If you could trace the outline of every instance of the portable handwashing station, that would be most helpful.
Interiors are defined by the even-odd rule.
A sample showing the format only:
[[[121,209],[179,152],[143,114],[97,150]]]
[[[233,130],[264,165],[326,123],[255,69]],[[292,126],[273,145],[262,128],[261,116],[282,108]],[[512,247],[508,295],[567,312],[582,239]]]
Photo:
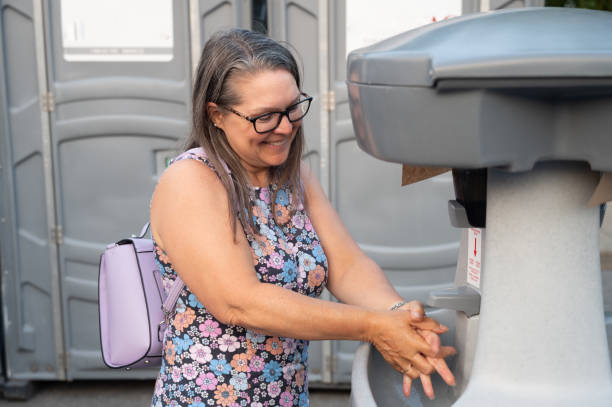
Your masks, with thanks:
[[[353,406],[396,406],[517,407],[612,406],[612,377],[603,308],[599,251],[600,202],[590,202],[604,172],[612,172],[612,13],[576,9],[545,8],[510,10],[462,17],[416,29],[351,53],[348,59],[348,85],[352,117],[360,148],[382,160],[413,165],[452,168],[457,199],[448,203],[452,224],[464,228],[454,289],[430,294],[430,306],[457,310],[453,339],[459,353],[453,362],[458,385],[451,389],[438,380],[434,382],[437,398],[432,401],[416,393],[407,400],[401,394],[401,375],[387,365],[377,351],[366,344],[359,349],[353,366],[352,397]],[[479,284],[469,283],[467,251],[472,239],[481,239],[475,247],[482,252],[482,277]]]

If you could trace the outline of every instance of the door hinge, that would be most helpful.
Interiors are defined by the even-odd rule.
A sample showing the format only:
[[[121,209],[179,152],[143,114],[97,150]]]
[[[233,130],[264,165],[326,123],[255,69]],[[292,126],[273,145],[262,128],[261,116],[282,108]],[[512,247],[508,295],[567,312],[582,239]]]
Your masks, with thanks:
[[[54,244],[58,246],[63,244],[63,229],[61,225],[57,225],[51,228],[51,240]]]
[[[43,112],[45,112],[49,113],[54,111],[54,103],[55,105],[53,93],[49,92],[47,92],[41,95],[41,103]]]
[[[330,112],[334,110],[335,110],[336,101],[335,92],[335,91],[331,90],[333,91],[329,91],[325,92],[322,96],[323,108],[326,111]]]

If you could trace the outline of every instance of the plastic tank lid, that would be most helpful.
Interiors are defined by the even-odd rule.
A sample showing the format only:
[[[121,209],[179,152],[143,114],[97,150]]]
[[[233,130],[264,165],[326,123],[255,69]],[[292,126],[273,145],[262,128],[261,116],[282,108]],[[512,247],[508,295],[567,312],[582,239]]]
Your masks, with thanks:
[[[376,85],[417,86],[434,86],[437,80],[459,79],[594,78],[612,78],[612,12],[565,8],[529,8],[468,15],[429,25],[395,36],[371,46],[354,51],[348,57],[348,82]]]

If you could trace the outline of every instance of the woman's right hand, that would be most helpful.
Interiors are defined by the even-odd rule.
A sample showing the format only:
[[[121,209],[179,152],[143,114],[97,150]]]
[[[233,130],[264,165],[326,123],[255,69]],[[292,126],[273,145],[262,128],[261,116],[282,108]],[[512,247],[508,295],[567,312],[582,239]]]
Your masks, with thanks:
[[[389,364],[404,375],[404,394],[409,397],[412,380],[420,377],[422,382],[425,394],[432,399],[434,394],[430,376],[434,371],[438,372],[447,384],[454,385],[454,378],[443,359],[456,353],[453,347],[441,346],[439,338],[437,334],[445,332],[447,328],[440,325],[437,321],[427,317],[415,322],[409,311],[399,310],[378,313],[373,325],[373,329],[370,342],[374,345]]]

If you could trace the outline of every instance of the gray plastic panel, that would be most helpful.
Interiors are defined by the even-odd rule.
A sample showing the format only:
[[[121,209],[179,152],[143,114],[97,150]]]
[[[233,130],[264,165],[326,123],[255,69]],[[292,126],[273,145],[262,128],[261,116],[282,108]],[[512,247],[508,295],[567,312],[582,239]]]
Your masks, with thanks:
[[[375,157],[388,161],[424,165],[461,168],[505,167],[512,171],[530,170],[539,160],[572,160],[589,162],[593,170],[612,171],[612,142],[608,130],[612,125],[612,117],[608,114],[612,106],[612,97],[553,99],[504,91],[469,89],[439,92],[423,87],[372,86],[349,83],[353,121],[360,146]],[[378,129],[375,136],[371,129]]]
[[[323,176],[323,172],[327,172],[326,160],[321,156],[327,152],[322,151],[320,128],[321,118],[320,69],[319,64],[320,58],[319,17],[320,13],[318,0],[280,0],[278,1],[268,2],[268,24],[270,37],[282,41],[287,41],[294,47],[297,52],[296,56],[299,64],[303,67],[302,86],[304,91],[314,97],[307,119],[303,123],[306,142],[304,157],[319,179]]]
[[[62,367],[57,365],[56,344],[54,339],[53,288],[50,271],[53,267],[54,257],[49,255],[55,248],[49,246],[45,188],[45,170],[43,160],[43,138],[41,134],[41,118],[34,21],[34,10],[31,1],[1,1],[2,67],[3,91],[6,120],[2,120],[2,190],[3,200],[1,225],[2,275],[2,300],[4,324],[4,342],[7,365],[7,377],[15,379],[55,379],[63,377]]]
[[[173,31],[174,43],[172,59],[167,62],[132,62],[116,61],[94,62],[68,62],[63,58],[60,2],[46,2],[47,47],[49,87],[55,97],[55,108],[51,115],[52,141],[54,160],[55,193],[58,223],[63,226],[63,241],[60,247],[60,263],[65,341],[69,360],[67,375],[69,379],[94,378],[154,377],[156,369],[127,372],[109,369],[102,363],[99,340],[97,293],[97,280],[99,256],[108,243],[137,232],[148,218],[148,204],[157,179],[165,167],[165,159],[173,156],[179,148],[179,142],[188,134],[191,76],[189,49],[188,2],[173,2]]]
[[[202,47],[210,36],[217,31],[234,27],[250,28],[250,16],[251,14],[250,1],[240,0],[197,0],[199,9],[200,39],[200,43]]]
[[[612,15],[606,12],[561,8],[528,9],[506,10],[483,14],[464,16],[425,26],[391,38],[369,47],[352,52],[348,59],[348,74],[351,81],[365,84],[408,86],[430,86],[439,80],[453,78],[596,78],[612,76],[612,45],[609,40]]]

